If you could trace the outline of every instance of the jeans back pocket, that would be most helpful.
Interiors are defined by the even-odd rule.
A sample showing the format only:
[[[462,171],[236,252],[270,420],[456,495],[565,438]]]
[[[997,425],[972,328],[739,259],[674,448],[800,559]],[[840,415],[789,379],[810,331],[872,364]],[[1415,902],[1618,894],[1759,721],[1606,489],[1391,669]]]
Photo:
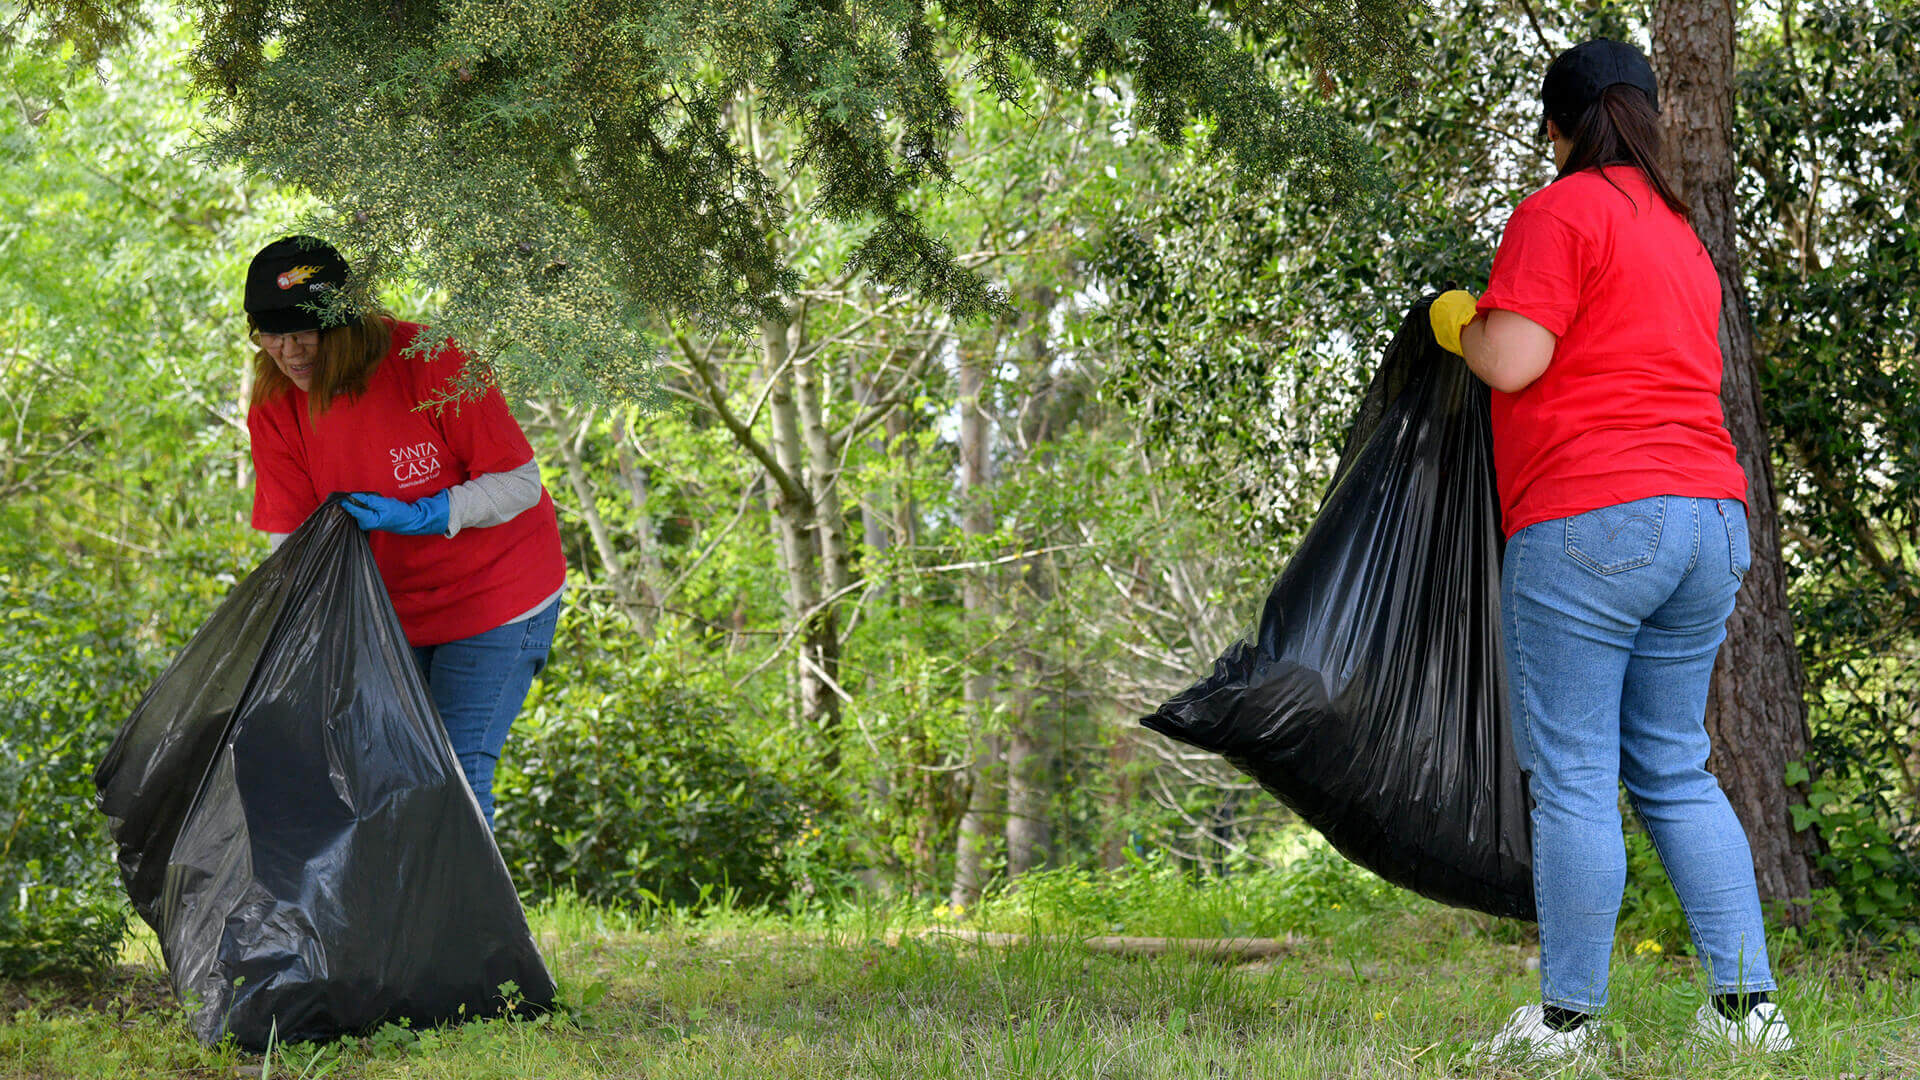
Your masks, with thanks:
[[[1720,513],[1726,524],[1730,552],[1731,570],[1736,579],[1742,581],[1751,567],[1751,558],[1749,525],[1744,504],[1738,500],[1724,499],[1717,501]]]
[[[1597,509],[1565,519],[1567,555],[1600,575],[1611,575],[1646,566],[1654,561],[1661,538],[1667,501],[1665,497],[1653,497]]]

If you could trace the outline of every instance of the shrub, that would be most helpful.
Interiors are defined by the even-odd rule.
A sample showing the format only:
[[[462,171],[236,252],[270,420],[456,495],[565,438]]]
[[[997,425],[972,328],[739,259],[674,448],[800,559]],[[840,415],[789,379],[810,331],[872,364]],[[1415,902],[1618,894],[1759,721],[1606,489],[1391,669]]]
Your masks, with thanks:
[[[715,887],[728,889],[737,903],[754,904],[778,898],[786,887],[782,851],[797,832],[803,811],[784,784],[752,767],[730,734],[725,710],[651,671],[617,673],[610,668],[553,672],[535,695],[510,739],[496,781],[499,846],[521,888],[548,895],[563,886],[597,902],[697,904]]]
[[[112,962],[130,916],[119,890],[104,818],[95,811],[92,769],[147,680],[124,626],[92,604],[88,590],[71,580],[42,580],[31,587],[8,575],[0,575],[0,591],[9,613],[0,636],[0,977],[13,978],[99,969]]]

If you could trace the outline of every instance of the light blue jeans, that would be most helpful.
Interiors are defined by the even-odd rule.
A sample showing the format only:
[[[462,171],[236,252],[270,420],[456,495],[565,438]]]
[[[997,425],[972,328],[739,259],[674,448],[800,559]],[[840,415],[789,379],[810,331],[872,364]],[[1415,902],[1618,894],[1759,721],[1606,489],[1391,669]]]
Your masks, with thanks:
[[[533,679],[543,670],[548,657],[561,604],[557,598],[530,618],[445,644],[412,649],[469,784],[491,829],[494,819],[493,776],[512,723],[524,703]]]
[[[1679,896],[1696,949],[1716,994],[1774,990],[1750,852],[1744,831],[1706,764],[1711,746],[1703,723],[1712,667],[1750,557],[1745,507],[1737,501],[1661,495],[1532,525],[1510,537],[1503,562],[1502,607],[1514,733],[1521,767],[1530,774],[1535,888],[1540,926],[1542,999],[1548,1004],[1591,1014],[1606,1004],[1611,950],[1627,872],[1618,793],[1622,781]]]

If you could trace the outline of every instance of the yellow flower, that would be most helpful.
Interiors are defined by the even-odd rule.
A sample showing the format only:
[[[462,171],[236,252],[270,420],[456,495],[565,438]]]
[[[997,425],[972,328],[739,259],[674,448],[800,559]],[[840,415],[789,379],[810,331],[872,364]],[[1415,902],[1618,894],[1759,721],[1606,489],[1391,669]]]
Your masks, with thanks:
[[[1386,1017],[1387,1014],[1383,1011],[1376,1011],[1373,1018],[1376,1022],[1383,1021]]]
[[[1663,955],[1664,949],[1658,942],[1651,939],[1646,939],[1639,942],[1634,948],[1634,952],[1639,955]]]

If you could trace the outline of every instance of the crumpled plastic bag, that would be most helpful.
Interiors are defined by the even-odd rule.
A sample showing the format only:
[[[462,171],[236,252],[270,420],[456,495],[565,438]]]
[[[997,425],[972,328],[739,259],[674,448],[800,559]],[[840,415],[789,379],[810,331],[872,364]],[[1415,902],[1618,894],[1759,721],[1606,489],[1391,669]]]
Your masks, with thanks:
[[[1433,342],[1425,300],[1413,308],[1387,350],[1354,419],[1336,474],[1311,527],[1270,592],[1255,630],[1220,656],[1212,673],[1141,720],[1150,729],[1226,758],[1319,831],[1346,857],[1391,882],[1443,903],[1526,920],[1534,919],[1528,794],[1511,736],[1500,623],[1502,536],[1492,456],[1488,390],[1459,359]]]
[[[142,698],[95,773],[99,807],[107,814],[129,900],[158,935],[173,986],[200,1038],[211,1044],[230,1034],[243,1047],[336,1037],[404,1019],[417,1026],[552,1004],[554,985],[534,945],[518,897],[420,676],[361,529],[336,504],[331,498],[231,594]]]

